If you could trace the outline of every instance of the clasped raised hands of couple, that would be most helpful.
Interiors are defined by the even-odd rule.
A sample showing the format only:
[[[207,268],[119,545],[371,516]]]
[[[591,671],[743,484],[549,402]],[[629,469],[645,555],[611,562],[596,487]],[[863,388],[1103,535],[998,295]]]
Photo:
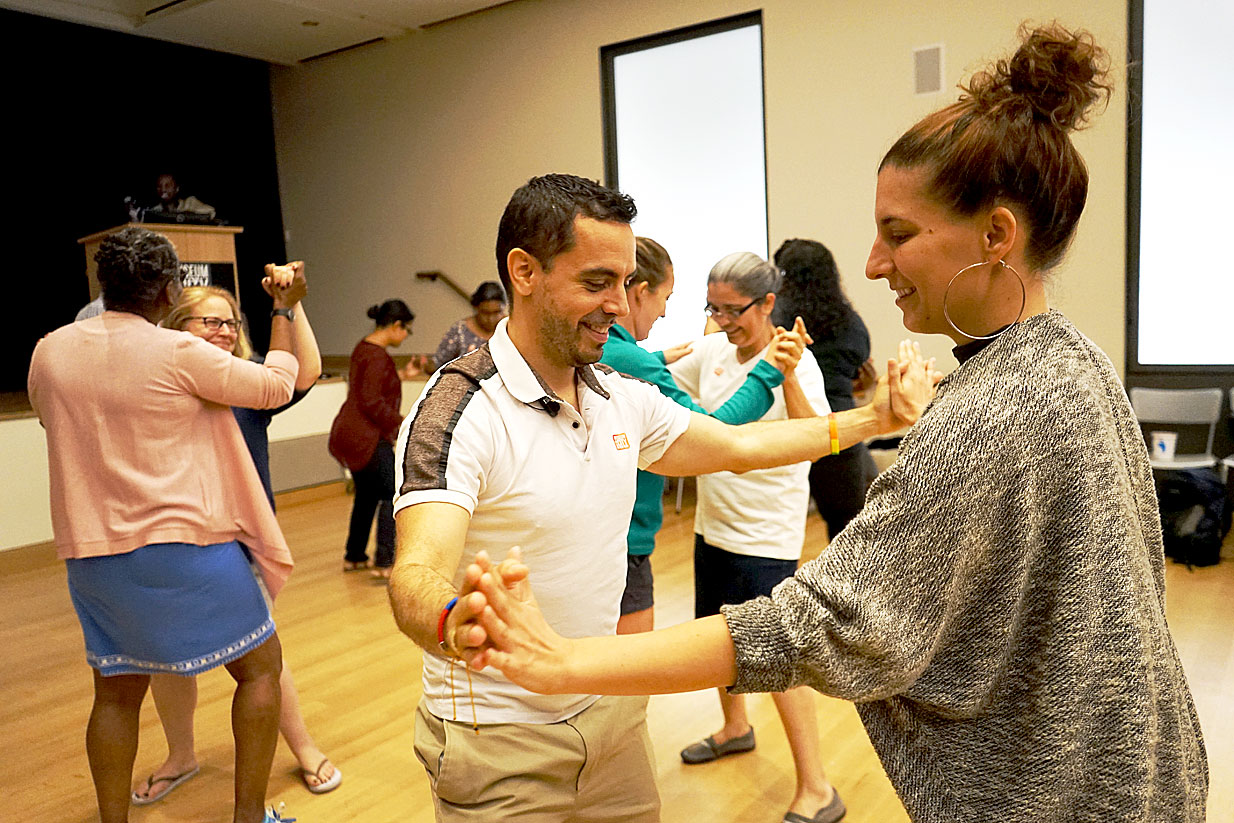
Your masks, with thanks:
[[[307,293],[307,282],[305,276],[305,265],[303,261],[293,261],[284,265],[266,264],[264,277],[261,282],[263,288],[274,301],[276,308],[288,308],[296,305]]]
[[[443,628],[444,652],[462,660],[477,671],[492,666],[520,686],[539,693],[568,693],[578,690],[570,688],[572,665],[576,665],[575,645],[583,641],[561,637],[548,624],[536,604],[529,580],[530,569],[523,563],[519,547],[514,547],[505,559],[496,564],[482,551],[467,568],[458,599]],[[887,434],[915,423],[929,403],[942,376],[934,367],[934,360],[925,360],[917,343],[906,340],[900,343],[897,358],[888,360],[886,373],[878,377],[871,403],[881,432]],[[767,353],[767,360],[789,375],[810,340],[799,318],[791,331],[778,328]]]

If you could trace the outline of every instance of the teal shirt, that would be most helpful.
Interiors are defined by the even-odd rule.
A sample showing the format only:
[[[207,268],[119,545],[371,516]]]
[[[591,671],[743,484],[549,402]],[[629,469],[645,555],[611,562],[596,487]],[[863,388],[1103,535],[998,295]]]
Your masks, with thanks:
[[[764,360],[756,364],[743,385],[715,412],[710,412],[698,405],[674,381],[661,352],[651,353],[640,347],[629,332],[618,324],[613,324],[600,361],[618,372],[652,383],[668,398],[689,409],[729,424],[740,424],[760,419],[769,410],[774,400],[773,390],[782,384],[784,377],[780,371]],[[662,476],[640,470],[637,474],[637,492],[627,539],[628,553],[636,555],[651,554],[663,519],[662,500],[665,480]]]

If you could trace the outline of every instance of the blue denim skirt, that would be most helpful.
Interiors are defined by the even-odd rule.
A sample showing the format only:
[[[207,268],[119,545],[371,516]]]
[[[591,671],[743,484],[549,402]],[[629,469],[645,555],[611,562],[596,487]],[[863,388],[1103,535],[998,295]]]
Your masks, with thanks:
[[[68,588],[84,634],[87,662],[103,675],[171,673],[190,676],[237,659],[268,640],[276,629],[245,549],[236,541],[205,546],[177,543],[151,544],[121,555],[67,559]]]

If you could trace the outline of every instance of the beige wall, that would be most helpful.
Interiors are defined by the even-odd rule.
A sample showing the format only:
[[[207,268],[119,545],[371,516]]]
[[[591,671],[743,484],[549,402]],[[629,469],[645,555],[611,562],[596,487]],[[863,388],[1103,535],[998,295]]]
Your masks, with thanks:
[[[0,476],[21,479],[9,485],[0,499],[0,551],[53,540],[49,501],[49,479],[46,440],[43,428],[35,417],[0,420]],[[274,418],[268,431],[273,488],[277,492],[341,478],[342,472],[327,451],[325,443],[333,420],[348,394],[346,381],[320,383],[299,403]],[[418,379],[403,382],[401,412],[406,415],[423,390],[426,381]]]
[[[416,333],[404,349],[430,352],[448,323],[470,310],[441,285],[414,281],[415,270],[441,269],[469,288],[496,275],[493,252],[497,220],[512,190],[533,175],[556,171],[603,177],[599,51],[603,45],[750,10],[750,4],[725,0],[665,3],[659,0],[523,0],[480,14],[302,67],[273,69],[276,142],[289,255],[309,260],[315,324],[325,353],[345,354],[368,327],[364,308],[386,297],[403,296],[418,314]],[[1014,46],[1016,26],[1025,18],[1088,27],[1116,58],[1119,90],[1109,110],[1076,139],[1093,175],[1089,203],[1075,246],[1056,276],[1053,301],[1109,354],[1121,372],[1124,347],[1124,224],[1126,3],[1122,0],[1093,0],[1079,13],[1072,3],[1045,0],[1000,6],[974,0],[892,0],[877,4],[852,0],[766,0],[764,11],[769,210],[772,248],[791,235],[820,239],[834,250],[851,296],[872,331],[876,357],[887,357],[903,331],[885,284],[869,283],[862,276],[872,233],[873,182],[877,161],[898,135],[924,113],[955,99],[954,83]],[[945,49],[945,94],[915,98],[911,91],[912,47],[938,43]],[[950,367],[949,340],[936,336],[925,347]],[[732,251],[717,237],[716,256]]]

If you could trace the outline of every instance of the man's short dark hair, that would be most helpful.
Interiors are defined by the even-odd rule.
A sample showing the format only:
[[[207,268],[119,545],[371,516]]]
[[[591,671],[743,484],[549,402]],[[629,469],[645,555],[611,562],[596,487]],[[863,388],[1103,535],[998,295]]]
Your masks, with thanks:
[[[551,174],[533,178],[514,192],[501,218],[496,245],[497,265],[502,284],[509,294],[511,287],[507,262],[509,252],[517,247],[534,256],[545,270],[550,270],[556,256],[573,248],[575,241],[573,226],[576,217],[581,215],[596,220],[630,224],[638,212],[631,197],[594,181],[572,175]]]

